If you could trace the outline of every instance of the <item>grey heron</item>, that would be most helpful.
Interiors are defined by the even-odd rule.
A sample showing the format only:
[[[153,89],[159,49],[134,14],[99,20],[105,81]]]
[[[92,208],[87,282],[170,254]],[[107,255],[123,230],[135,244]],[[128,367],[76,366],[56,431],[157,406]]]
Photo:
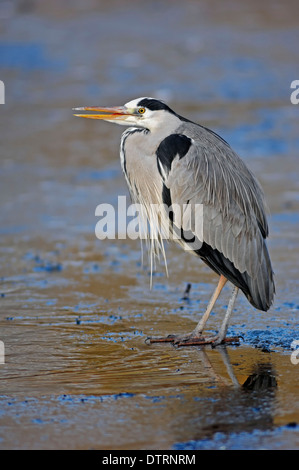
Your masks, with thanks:
[[[268,227],[264,194],[257,179],[226,141],[213,131],[179,115],[163,102],[154,98],[142,97],[131,101],[120,107],[91,107],[73,108],[77,111],[92,111],[96,113],[75,114],[75,116],[103,120],[130,127],[122,134],[120,149],[121,164],[133,201],[141,204],[144,208],[146,218],[152,227],[157,221],[157,217],[153,216],[152,206],[171,207],[175,204],[182,209],[182,216],[174,219],[173,212],[166,210],[159,215],[162,228],[155,246],[151,246],[151,250],[162,249],[163,227],[170,227],[172,233],[181,233],[180,237],[173,238],[185,248],[205,262],[219,277],[218,284],[199,323],[190,334],[180,336],[170,335],[165,338],[152,339],[151,342],[171,342],[178,345],[209,344],[216,345],[231,341],[226,336],[229,323],[239,289],[243,292],[250,303],[258,310],[267,311],[272,304],[275,291],[272,266],[266,243]],[[228,280],[233,286],[232,294],[218,334],[210,336],[203,336],[205,325],[219,295]],[[191,219],[196,218],[196,207],[202,207],[201,224],[191,223]],[[185,209],[189,207],[188,224],[186,225]],[[191,237],[185,235],[186,226]]]

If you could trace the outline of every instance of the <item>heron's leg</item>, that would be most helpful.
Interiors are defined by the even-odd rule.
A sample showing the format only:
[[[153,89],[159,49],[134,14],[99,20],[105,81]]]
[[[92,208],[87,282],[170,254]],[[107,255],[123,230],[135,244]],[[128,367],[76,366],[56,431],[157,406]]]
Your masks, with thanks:
[[[220,275],[220,278],[217,286],[210,300],[206,310],[203,316],[192,333],[193,334],[191,335],[196,337],[201,336],[202,333],[206,323],[213,308],[223,288],[227,281],[227,279],[222,275]]]
[[[210,337],[208,341],[202,336],[202,332],[210,314],[227,280],[223,275],[221,275],[217,286],[210,300],[206,310],[203,316],[193,331],[187,335],[178,336],[174,335],[170,335],[164,338],[159,338],[155,339],[151,338],[147,338],[146,342],[147,340],[149,343],[166,342],[170,342],[179,345],[199,344],[195,342],[198,341],[202,344],[210,343]]]
[[[154,339],[148,338],[150,343],[163,342],[169,342],[174,343],[177,347],[184,346],[203,345],[210,344],[214,347],[222,343],[239,343],[239,337],[232,337],[226,338],[226,335],[230,318],[232,313],[237,296],[239,288],[235,286],[227,308],[227,310],[218,334],[210,337],[206,337],[202,336],[202,330],[215,303],[221,291],[227,280],[222,275],[223,279],[220,278],[218,285],[209,303],[208,308],[197,326],[190,335],[181,336],[170,335],[165,338]]]
[[[224,340],[225,339],[229,323],[230,318],[232,313],[237,296],[239,289],[239,288],[235,286],[231,297],[229,301],[228,307],[218,334],[217,336],[218,336],[215,342],[214,341],[214,345],[221,344]]]
[[[199,336],[194,336],[194,331],[189,338],[185,338],[180,341],[175,341],[175,343],[178,347],[185,346],[211,344],[213,347],[223,343],[239,343],[239,337],[234,337],[226,338],[226,335],[230,318],[232,313],[239,288],[235,286],[228,305],[227,310],[220,329],[218,334],[210,337],[201,336],[201,330],[199,330]]]

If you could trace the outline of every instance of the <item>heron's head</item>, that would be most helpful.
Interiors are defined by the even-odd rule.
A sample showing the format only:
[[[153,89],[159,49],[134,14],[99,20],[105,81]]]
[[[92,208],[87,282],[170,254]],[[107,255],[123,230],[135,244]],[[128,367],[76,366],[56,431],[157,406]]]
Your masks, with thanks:
[[[153,130],[158,128],[171,120],[178,120],[179,116],[173,111],[163,102],[153,98],[144,97],[142,98],[134,99],[123,106],[115,107],[89,107],[73,108],[77,111],[94,111],[94,114],[75,114],[75,116],[95,119],[99,119],[127,126],[136,126]]]

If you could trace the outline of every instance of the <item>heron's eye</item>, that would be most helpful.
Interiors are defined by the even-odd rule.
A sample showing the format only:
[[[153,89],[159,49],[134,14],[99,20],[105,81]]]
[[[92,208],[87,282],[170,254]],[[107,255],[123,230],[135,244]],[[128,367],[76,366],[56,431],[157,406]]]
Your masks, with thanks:
[[[146,109],[142,107],[138,109],[138,113],[140,114],[144,114],[146,110]]]

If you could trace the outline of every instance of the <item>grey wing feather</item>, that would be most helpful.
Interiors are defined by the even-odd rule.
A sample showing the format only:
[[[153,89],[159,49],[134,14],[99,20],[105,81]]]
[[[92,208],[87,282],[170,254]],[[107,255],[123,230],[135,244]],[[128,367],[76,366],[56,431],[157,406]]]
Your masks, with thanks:
[[[200,231],[194,233],[198,240],[211,249],[211,256],[220,254],[226,258],[219,263],[219,274],[229,275],[232,271],[230,280],[240,287],[253,305],[262,310],[267,310],[272,303],[274,292],[273,272],[265,240],[268,234],[264,196],[260,185],[241,159],[235,154],[228,144],[216,135],[199,126],[193,127],[189,123],[187,136],[192,139],[192,144],[187,154],[182,158],[177,157],[173,160],[171,170],[165,183],[170,192],[172,204],[191,204],[194,209],[196,204],[203,204],[203,224]],[[223,261],[224,267],[221,271],[220,265]]]

